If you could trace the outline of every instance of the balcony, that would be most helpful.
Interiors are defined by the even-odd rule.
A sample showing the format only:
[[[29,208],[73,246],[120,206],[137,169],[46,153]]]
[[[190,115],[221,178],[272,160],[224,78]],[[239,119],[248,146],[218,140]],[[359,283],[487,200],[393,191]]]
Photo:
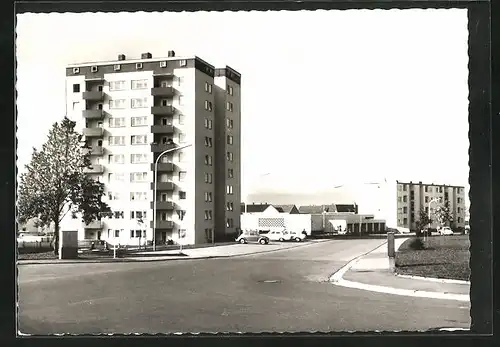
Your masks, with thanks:
[[[102,110],[84,110],[82,111],[84,119],[96,119],[100,120],[104,118],[104,111]]]
[[[155,153],[159,153],[167,150],[176,148],[177,146],[174,144],[151,144],[151,152]]]
[[[173,87],[155,87],[151,89],[151,95],[154,96],[168,97],[172,97],[175,95],[175,91]]]
[[[89,101],[103,101],[104,99],[104,93],[101,91],[87,91],[83,92],[83,99]]]
[[[157,182],[157,191],[171,191],[175,189],[175,186],[173,182]],[[154,183],[151,183],[151,189],[154,189]]]
[[[172,163],[160,163],[162,162],[158,163],[157,171],[160,172],[173,172],[174,170],[174,164]],[[154,171],[155,169],[155,164],[151,164],[151,170]]]
[[[156,210],[173,210],[174,208],[174,203],[171,201],[157,201],[156,204]],[[154,208],[153,203],[152,201],[150,204],[150,208],[152,209]]]
[[[93,155],[99,156],[103,155],[104,151],[102,146],[95,146],[97,147],[92,147],[90,151],[90,154]]]
[[[155,125],[151,126],[151,133],[156,134],[173,134],[174,132],[174,127],[171,125]]]
[[[85,224],[85,222],[82,222],[82,227],[85,229],[102,229],[103,227],[103,222],[98,220],[94,221],[93,221],[88,224]]]
[[[156,220],[156,229],[173,229],[174,225],[173,221],[162,220],[158,220],[157,222]],[[150,226],[152,229],[153,225],[153,221],[150,221]]]
[[[103,137],[104,133],[104,129],[102,128],[96,127],[98,128],[83,128],[83,135],[87,137]]]
[[[104,168],[102,165],[98,164],[93,164],[92,163],[91,168],[85,168],[84,171],[85,173],[90,174],[101,174],[104,172]]]
[[[173,106],[154,106],[152,107],[151,108],[151,113],[154,115],[173,115],[174,111]]]

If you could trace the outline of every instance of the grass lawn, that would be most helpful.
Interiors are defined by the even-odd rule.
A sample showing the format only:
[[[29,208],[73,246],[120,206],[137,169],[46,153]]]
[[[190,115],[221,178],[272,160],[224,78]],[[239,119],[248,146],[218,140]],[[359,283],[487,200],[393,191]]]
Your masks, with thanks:
[[[413,238],[409,239],[402,244],[396,255],[396,271],[398,274],[448,279],[469,280],[470,272],[469,263],[470,257],[469,248],[470,244],[468,235],[452,235],[448,236],[434,236],[428,237],[424,242],[424,250],[412,250],[409,246]]]

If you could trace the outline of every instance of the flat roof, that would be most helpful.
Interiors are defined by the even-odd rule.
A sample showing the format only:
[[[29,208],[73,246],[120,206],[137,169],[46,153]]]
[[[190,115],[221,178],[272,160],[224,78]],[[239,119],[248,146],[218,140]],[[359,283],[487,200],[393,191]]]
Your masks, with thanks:
[[[215,67],[211,64],[202,59],[197,56],[175,56],[173,57],[168,57],[148,58],[140,59],[142,58],[132,59],[119,60],[101,61],[97,61],[83,62],[70,64],[65,68],[70,68],[87,66],[91,65],[96,66],[109,65],[129,63],[148,62],[172,61],[182,60],[195,59],[203,62],[211,67],[215,69]]]
[[[409,182],[397,181],[396,179],[396,183],[399,184],[418,185],[436,186],[441,187],[452,187],[461,188],[465,188],[465,186],[452,185],[446,184],[427,183],[421,182]]]

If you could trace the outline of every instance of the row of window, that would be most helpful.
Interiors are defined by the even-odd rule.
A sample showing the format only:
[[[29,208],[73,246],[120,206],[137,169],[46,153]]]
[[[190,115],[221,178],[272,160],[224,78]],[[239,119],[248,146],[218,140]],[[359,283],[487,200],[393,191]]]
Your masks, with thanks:
[[[118,229],[113,231],[112,229],[108,229],[107,236],[108,239],[111,239],[112,237],[117,238],[122,237],[120,236],[124,234],[124,229]],[[146,238],[146,230],[130,230],[130,238]]]
[[[403,207],[398,209],[398,210],[401,214],[401,210],[404,213],[408,213],[408,208],[407,206],[403,206]],[[457,209],[457,213],[459,213],[459,214],[463,211],[459,206]],[[429,211],[429,207],[427,206],[423,209],[425,209],[425,213],[428,213]],[[411,210],[413,214],[414,209],[413,205],[411,209]],[[434,211],[434,208],[431,207],[431,212]]]
[[[145,218],[146,220],[147,212],[145,211],[130,211],[130,219],[132,220],[143,219],[143,223]],[[115,212],[104,213],[100,216],[114,219],[124,219],[124,212],[122,211],[113,211]],[[158,215],[160,220],[164,221],[171,220],[171,215],[167,212],[162,212]],[[179,220],[183,220],[185,216],[186,212],[187,211],[181,210],[176,210],[176,213],[179,219]]]
[[[149,158],[148,154],[142,153],[135,153],[130,155],[130,163],[135,164],[146,164],[151,162],[150,158]],[[125,164],[125,154],[112,154],[108,156],[108,164]],[[183,162],[186,154],[182,152],[178,152],[174,155],[176,155],[179,162]],[[162,163],[170,162],[169,161],[168,157],[164,156],[160,161]]]
[[[148,172],[133,172],[131,173],[130,174],[130,182],[145,182],[149,181],[149,179]],[[124,173],[108,173],[108,182],[124,182]],[[178,180],[181,182],[185,181],[185,180],[187,173],[186,171],[179,171],[178,174]]]
[[[126,124],[127,120],[126,117],[111,117],[108,121],[108,126],[111,128],[116,128],[125,127],[128,125]],[[148,116],[137,116],[130,118],[130,124],[132,127],[143,126],[149,126],[148,120]],[[185,121],[185,116],[179,113],[178,118],[178,124],[183,125]],[[161,125],[170,125],[168,117],[161,120],[163,121]],[[98,123],[99,128],[103,123]]]
[[[408,218],[403,218],[403,225],[408,225]],[[461,223],[463,221],[461,217],[457,217],[457,223]],[[398,219],[398,223],[401,223],[401,219]],[[412,220],[414,220],[414,216],[412,216]]]
[[[130,145],[148,145],[148,137],[145,133],[144,135],[130,135]],[[126,146],[126,136],[108,136],[108,146]],[[179,143],[186,143],[186,133],[178,133],[177,135]],[[163,137],[162,144],[167,144],[169,139],[173,141],[173,140],[167,137]]]
[[[130,192],[130,201],[144,201],[148,200],[148,192]],[[109,191],[108,194],[108,198],[110,201],[117,200],[121,200],[122,197],[121,192],[115,192]],[[161,192],[159,201],[168,201],[168,196],[166,193],[162,193]],[[182,191],[179,191],[178,194],[180,200],[182,200],[186,199],[186,192]]]
[[[441,186],[426,186],[428,185],[424,186],[424,191],[432,193],[433,191],[436,193],[443,193],[443,187]],[[403,185],[398,185],[398,190],[401,191],[407,191],[409,185],[405,184],[401,184]],[[463,188],[461,187],[457,187],[457,192],[459,193],[463,193]]]
[[[131,108],[146,108],[150,106],[149,101],[149,97],[143,97],[139,98],[130,98],[130,104]],[[109,109],[123,109],[127,108],[127,99],[110,99],[109,102]],[[160,106],[172,106],[173,104],[172,99],[162,99],[160,102]],[[184,100],[183,96],[177,96],[178,105],[184,105]],[[99,108],[102,106],[98,106]]]
[[[398,202],[408,202],[408,196],[406,195],[401,196],[403,197],[398,197]],[[429,203],[431,200],[429,196],[425,196],[424,199],[425,203]],[[457,203],[459,204],[464,202],[463,198],[457,197]],[[414,196],[412,195],[410,200],[414,201]]]

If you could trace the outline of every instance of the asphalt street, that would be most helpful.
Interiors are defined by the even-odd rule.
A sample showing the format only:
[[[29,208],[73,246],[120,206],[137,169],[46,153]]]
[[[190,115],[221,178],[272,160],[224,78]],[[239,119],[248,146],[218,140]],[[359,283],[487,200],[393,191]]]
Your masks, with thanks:
[[[353,258],[376,248],[384,240],[336,240],[273,252],[220,259],[170,260],[163,262],[24,265],[18,267],[19,298],[18,319],[18,330],[26,334],[70,333],[75,334],[128,333],[225,332],[246,332],[385,331],[426,330],[430,328],[451,327],[470,328],[469,305],[462,302],[397,296],[335,286],[327,281],[329,276]]]

